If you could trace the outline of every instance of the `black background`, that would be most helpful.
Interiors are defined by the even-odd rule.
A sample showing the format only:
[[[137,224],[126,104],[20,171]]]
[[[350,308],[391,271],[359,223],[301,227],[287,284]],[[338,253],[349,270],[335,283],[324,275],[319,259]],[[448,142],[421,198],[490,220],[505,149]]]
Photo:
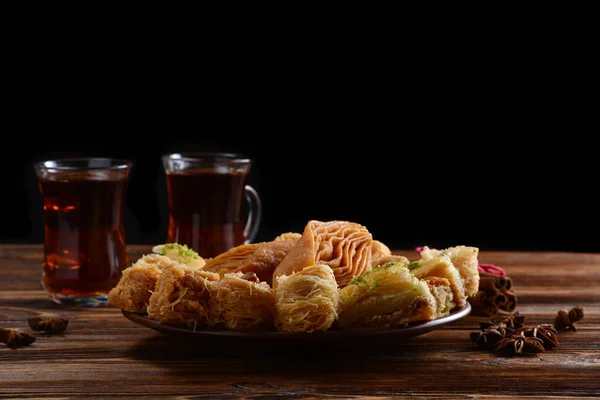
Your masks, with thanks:
[[[556,43],[521,42],[519,47],[506,46],[498,40],[486,47],[476,42],[461,51],[452,43],[438,43],[435,48],[403,48],[404,53],[368,50],[352,55],[302,50],[303,57],[288,49],[252,53],[250,43],[241,43],[225,57],[192,58],[190,54],[169,53],[163,42],[160,54],[102,48],[96,40],[97,53],[78,47],[77,58],[65,48],[49,50],[48,43],[37,45],[35,57],[11,58],[2,140],[0,241],[40,243],[44,240],[41,201],[32,164],[42,159],[83,155],[125,157],[134,161],[127,197],[126,232],[128,243],[162,243],[166,237],[168,215],[165,180],[159,156],[170,151],[240,151],[254,159],[248,182],[262,195],[263,219],[257,240],[268,240],[281,232],[301,231],[308,220],[346,219],[366,225],[374,237],[393,247],[472,245],[485,249],[528,250],[600,251],[598,196],[597,110],[590,99],[596,96],[586,55]]]
[[[458,244],[476,245],[483,249],[536,249],[586,251],[599,251],[597,196],[592,190],[594,164],[583,159],[578,163],[564,153],[577,150],[566,144],[558,145],[549,139],[530,139],[497,134],[464,136],[447,133],[436,135],[418,131],[402,134],[391,129],[387,135],[360,133],[367,125],[352,132],[324,135],[302,129],[294,133],[244,136],[200,132],[182,137],[173,133],[170,140],[140,137],[123,144],[115,135],[88,134],[90,143],[74,137],[61,144],[52,138],[23,145],[29,151],[5,165],[5,195],[1,197],[5,217],[2,226],[2,240],[12,242],[40,242],[44,239],[41,202],[32,162],[46,158],[86,155],[125,157],[135,162],[127,189],[126,232],[129,243],[160,243],[165,241],[168,216],[165,179],[160,160],[161,154],[171,151],[200,150],[243,152],[254,159],[248,182],[262,195],[263,215],[258,240],[267,240],[282,232],[301,231],[308,220],[346,219],[364,224],[376,238],[395,248],[411,248],[418,245],[447,246]]]

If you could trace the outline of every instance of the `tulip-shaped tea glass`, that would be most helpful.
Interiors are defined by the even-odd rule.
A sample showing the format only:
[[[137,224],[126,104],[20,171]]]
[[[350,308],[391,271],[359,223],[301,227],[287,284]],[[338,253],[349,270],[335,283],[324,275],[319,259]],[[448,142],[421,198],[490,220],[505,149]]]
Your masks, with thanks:
[[[44,226],[44,245],[42,287],[55,303],[85,306],[95,306],[108,304],[107,294],[118,282],[124,269],[128,266],[124,221],[124,210],[127,185],[132,162],[125,160],[102,158],[73,158],[42,161],[34,165],[43,202]]]

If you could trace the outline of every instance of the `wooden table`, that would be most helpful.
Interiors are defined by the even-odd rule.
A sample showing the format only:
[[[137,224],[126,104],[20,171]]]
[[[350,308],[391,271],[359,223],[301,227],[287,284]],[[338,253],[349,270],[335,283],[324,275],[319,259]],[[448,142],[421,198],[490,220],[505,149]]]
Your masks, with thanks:
[[[0,398],[172,398],[383,398],[398,397],[451,399],[456,398],[585,398],[600,397],[600,254],[513,252],[480,252],[480,262],[496,264],[504,268],[513,281],[519,302],[518,310],[530,325],[551,323],[558,310],[582,305],[586,313],[576,332],[559,332],[559,347],[533,356],[503,357],[477,347],[469,338],[469,333],[478,330],[478,321],[487,319],[473,314],[441,328],[399,343],[382,354],[361,356],[353,354],[314,358],[308,354],[296,357],[247,357],[225,354],[218,349],[202,349],[202,343],[180,340],[138,325],[124,318],[119,309],[108,307],[81,309],[57,305],[47,299],[39,286],[42,245],[1,244],[0,249],[0,326],[19,329],[36,334],[38,340],[30,346],[11,349],[0,343]],[[70,318],[69,326],[65,334],[50,336],[32,332],[27,325],[26,318],[44,313]],[[129,246],[131,260],[150,250],[150,246]],[[418,257],[414,251],[395,251],[412,259]]]

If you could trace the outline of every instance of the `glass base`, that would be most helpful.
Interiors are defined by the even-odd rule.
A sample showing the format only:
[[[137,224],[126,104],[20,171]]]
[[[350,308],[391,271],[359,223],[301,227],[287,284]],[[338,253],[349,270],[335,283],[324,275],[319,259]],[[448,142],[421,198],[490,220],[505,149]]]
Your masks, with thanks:
[[[52,301],[58,304],[75,306],[84,307],[94,307],[103,306],[108,304],[108,294],[103,294],[87,297],[69,296],[58,294],[51,294],[46,292]]]

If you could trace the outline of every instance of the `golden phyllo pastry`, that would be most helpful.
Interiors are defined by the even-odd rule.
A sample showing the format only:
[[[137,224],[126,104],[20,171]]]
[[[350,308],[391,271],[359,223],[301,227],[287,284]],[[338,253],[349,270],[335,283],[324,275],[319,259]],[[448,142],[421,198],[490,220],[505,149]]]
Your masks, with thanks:
[[[400,255],[389,255],[387,256],[383,256],[373,260],[371,264],[372,268],[392,262],[396,262],[401,264],[405,264],[409,263],[409,259],[404,256]]]
[[[224,274],[222,278],[211,286],[211,295],[208,315],[209,325],[238,331],[261,330],[268,330],[273,327],[273,321],[275,313],[275,302],[272,288],[265,282],[260,282],[254,273],[246,273],[239,272]]]
[[[160,275],[164,269],[177,264],[177,262],[165,256],[154,254],[149,254],[143,256],[139,259],[131,266],[122,271],[122,275],[118,283],[108,294],[108,299],[110,304],[128,312],[145,313],[148,305],[151,294]]]
[[[421,253],[421,259],[426,260],[442,256],[446,256],[449,257],[452,263],[458,270],[464,282],[464,289],[467,297],[473,296],[477,294],[479,286],[478,257],[479,250],[477,247],[459,246],[452,247],[442,250],[432,249],[426,246]]]
[[[380,241],[374,239],[372,243],[372,248],[371,267],[374,268],[381,265],[391,262],[399,262],[403,264],[409,263],[409,259],[404,256],[398,255],[393,255],[389,247]]]
[[[234,247],[212,258],[205,260],[207,261],[203,268],[208,271],[214,272],[225,271],[221,274],[236,272],[235,270],[240,265],[241,265],[255,252],[259,245],[258,243],[252,243],[248,244],[245,244]]]
[[[334,274],[331,268],[326,265],[321,264],[307,267],[289,276],[283,274],[277,278],[278,282],[275,293],[277,314],[276,313],[275,326],[279,331],[292,332],[311,332],[328,330],[337,318],[337,310],[339,303],[339,292]]]
[[[339,325],[343,328],[361,329],[368,328],[387,328],[416,322],[432,320],[436,318],[436,301],[429,289],[427,283],[415,277],[406,266],[396,262],[390,262],[353,278],[349,284],[340,291]]]
[[[454,265],[449,257],[445,256],[437,257],[413,262],[409,264],[412,272],[417,278],[422,279],[433,277],[439,277],[446,278],[449,282],[450,287],[453,293],[453,301],[460,307],[464,306],[466,302],[466,296],[464,284],[464,280],[460,274],[459,270]]]
[[[172,266],[163,270],[156,283],[154,291],[150,297],[149,304],[147,311],[149,317],[164,323],[179,325],[185,325],[191,328],[208,324],[207,313],[212,286],[220,279],[218,274],[191,267],[182,263],[177,263]]]
[[[273,274],[274,270],[295,245],[297,240],[293,239],[290,239],[241,245],[233,248],[207,261],[203,268],[206,271],[215,272],[222,276],[228,273],[234,273],[238,272],[247,273],[255,273],[259,280],[270,285],[272,284]]]
[[[285,240],[296,240],[300,239],[302,235],[299,233],[291,232],[287,232],[277,236],[274,240],[276,241]]]
[[[310,266],[322,264],[329,266],[333,271],[339,288],[345,287],[353,277],[371,269],[372,236],[366,228],[359,224],[347,221],[332,221],[324,222],[313,220],[307,223],[301,237],[275,270],[273,285],[277,286],[277,277],[283,275],[290,275]]]
[[[388,246],[386,245],[382,242],[378,240],[372,240],[372,252],[371,250],[373,260],[380,258],[380,257],[392,255],[392,253]]]

